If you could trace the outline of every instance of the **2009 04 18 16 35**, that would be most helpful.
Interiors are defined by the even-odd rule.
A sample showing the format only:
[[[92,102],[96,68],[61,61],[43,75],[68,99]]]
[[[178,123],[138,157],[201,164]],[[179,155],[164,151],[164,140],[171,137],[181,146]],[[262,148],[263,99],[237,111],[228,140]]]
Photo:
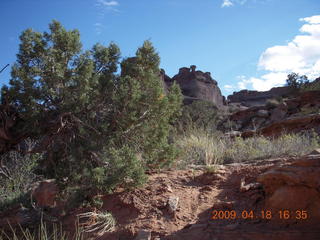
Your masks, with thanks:
[[[262,210],[258,211],[250,210],[243,210],[238,212],[234,210],[212,210],[211,215],[211,220],[224,220],[245,219],[265,219],[270,220],[275,218],[285,220],[289,219],[304,220],[308,219],[308,212],[305,210],[297,210],[293,211],[287,210],[283,209],[285,210],[279,210],[275,212],[274,212],[270,210]]]

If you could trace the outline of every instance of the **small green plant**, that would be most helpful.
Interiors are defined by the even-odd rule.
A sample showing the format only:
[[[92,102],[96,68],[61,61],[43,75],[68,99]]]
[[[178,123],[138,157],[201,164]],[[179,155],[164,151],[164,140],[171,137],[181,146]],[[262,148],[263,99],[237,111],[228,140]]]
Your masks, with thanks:
[[[205,172],[212,173],[216,173],[218,169],[217,166],[218,165],[207,165],[205,170],[207,171]]]

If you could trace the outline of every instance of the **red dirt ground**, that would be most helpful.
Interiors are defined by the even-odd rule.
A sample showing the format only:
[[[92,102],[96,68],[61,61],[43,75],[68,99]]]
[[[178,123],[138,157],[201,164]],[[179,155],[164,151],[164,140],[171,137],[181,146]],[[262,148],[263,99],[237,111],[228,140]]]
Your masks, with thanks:
[[[275,166],[285,165],[290,163],[292,159],[281,158],[277,159],[258,161],[246,164],[233,164],[219,167],[213,174],[203,169],[166,171],[149,175],[149,182],[143,187],[130,192],[120,192],[103,197],[103,209],[112,213],[116,220],[117,226],[114,232],[106,234],[96,239],[103,240],[134,239],[137,233],[141,230],[151,231],[151,239],[172,240],[184,240],[199,239],[204,240],[263,239],[280,240],[320,239],[320,230],[319,225],[312,224],[307,220],[292,221],[280,220],[278,216],[274,216],[269,220],[261,218],[261,212],[264,208],[264,193],[261,188],[244,191],[240,191],[241,179],[245,178],[245,184],[255,183],[258,175]],[[238,217],[234,220],[226,218],[222,215],[222,219],[212,219],[212,210],[236,211]],[[170,213],[166,206],[169,196],[179,197],[179,204],[176,212]],[[255,213],[252,220],[249,215],[246,219],[241,216],[244,210]]]

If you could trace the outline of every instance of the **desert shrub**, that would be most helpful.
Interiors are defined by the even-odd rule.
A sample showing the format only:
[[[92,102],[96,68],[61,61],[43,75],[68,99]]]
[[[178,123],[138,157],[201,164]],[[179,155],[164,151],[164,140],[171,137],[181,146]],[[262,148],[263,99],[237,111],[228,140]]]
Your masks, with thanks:
[[[190,164],[202,164],[211,165],[218,164],[222,163],[223,158],[222,153],[219,148],[221,144],[219,138],[220,134],[217,132],[213,133],[204,128],[196,128],[190,129],[190,128],[182,134],[176,137],[176,143],[181,152],[180,160],[176,163],[178,168],[184,168]]]
[[[248,160],[261,159],[273,157],[288,156],[297,156],[305,154],[317,147],[319,147],[319,138],[317,135],[301,134],[283,134],[278,138],[272,139],[261,136],[256,136],[252,138],[244,139],[240,137],[236,137],[233,141],[230,140],[228,144],[225,144],[225,155],[224,159],[234,162],[239,162]]]
[[[204,128],[208,130],[213,131],[217,128],[216,127],[219,117],[217,107],[213,103],[206,101],[200,100],[196,100],[198,101],[193,101],[191,104],[183,106],[181,115],[177,121],[176,125],[178,130],[182,132],[186,131],[187,129],[198,128]]]
[[[309,82],[311,83],[304,85],[306,86],[303,86],[302,90],[303,92],[310,91],[319,91],[320,89],[320,79],[317,80],[319,81]]]
[[[277,106],[281,104],[282,103],[278,100],[273,98],[274,99],[268,99],[266,102],[266,106],[268,109],[272,109],[277,107]]]
[[[204,164],[209,165],[223,163],[241,162],[245,161],[275,157],[288,156],[300,156],[306,154],[316,148],[320,147],[320,138],[318,134],[314,132],[310,132],[295,134],[284,134],[277,138],[269,138],[261,136],[256,136],[246,139],[239,137],[232,139],[224,136],[218,133],[214,134],[210,134],[202,129],[198,129],[184,134],[177,137],[176,143],[182,152],[181,159],[178,163],[178,167],[183,168],[190,164]]]
[[[177,156],[177,152],[168,141],[171,125],[179,115],[182,97],[179,87],[175,83],[166,95],[159,74],[160,59],[150,41],[145,41],[142,47],[137,50],[135,57],[124,59],[121,63],[121,73],[117,74],[120,63],[120,51],[117,45],[112,42],[108,47],[97,43],[90,51],[83,51],[78,30],[67,31],[59,22],[53,21],[49,26],[50,32],[39,33],[29,29],[23,32],[20,37],[21,41],[17,60],[12,69],[12,78],[9,86],[2,87],[2,98],[16,107],[25,124],[21,131],[25,134],[37,138],[47,136],[44,150],[45,154],[41,164],[45,177],[55,178],[66,186],[77,185],[100,189],[113,188],[117,185],[126,184],[131,186],[142,182],[144,170],[169,166]],[[136,158],[137,154],[141,154],[141,158]]]
[[[28,191],[30,187],[35,181],[39,180],[39,176],[35,175],[35,170],[37,169],[38,163],[42,156],[41,154],[23,154],[16,151],[11,151],[4,154],[0,157],[1,164],[0,169],[0,209],[3,209],[13,204],[18,203],[23,203],[25,206],[30,204]],[[36,143],[29,139],[27,142],[31,149]]]
[[[299,75],[299,74],[293,72],[288,75],[286,81],[286,85],[292,89],[292,91],[298,91],[305,87],[309,82],[307,76],[303,75]]]

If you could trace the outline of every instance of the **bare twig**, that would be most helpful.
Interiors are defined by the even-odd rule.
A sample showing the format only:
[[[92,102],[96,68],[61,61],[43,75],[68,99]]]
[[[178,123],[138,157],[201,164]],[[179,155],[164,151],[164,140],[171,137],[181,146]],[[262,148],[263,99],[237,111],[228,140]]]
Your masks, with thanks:
[[[9,65],[8,63],[7,65],[3,67],[0,71],[1,74]]]

